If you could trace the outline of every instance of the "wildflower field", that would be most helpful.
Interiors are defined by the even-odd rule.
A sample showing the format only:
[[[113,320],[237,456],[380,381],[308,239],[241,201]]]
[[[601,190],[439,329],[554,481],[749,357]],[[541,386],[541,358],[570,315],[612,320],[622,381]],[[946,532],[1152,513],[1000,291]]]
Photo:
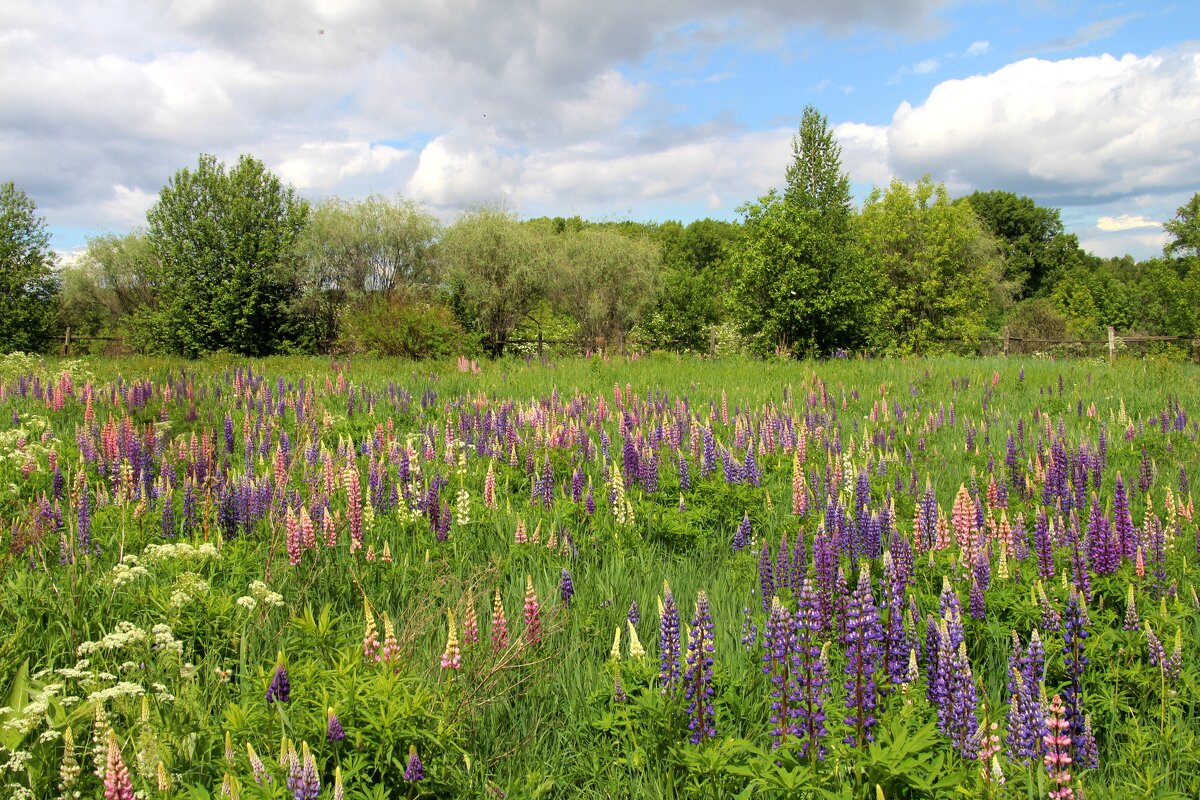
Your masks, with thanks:
[[[1193,365],[952,359],[762,363],[650,358],[444,364],[316,359],[57,361],[0,358],[0,787],[3,797],[374,798],[444,797],[1193,798],[1200,796],[1198,541],[1192,493],[1200,456],[1200,373]]]

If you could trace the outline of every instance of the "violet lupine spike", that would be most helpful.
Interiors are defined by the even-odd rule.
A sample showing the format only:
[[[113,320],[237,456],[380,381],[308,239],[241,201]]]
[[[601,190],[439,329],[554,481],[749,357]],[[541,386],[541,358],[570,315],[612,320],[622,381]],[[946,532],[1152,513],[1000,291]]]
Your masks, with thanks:
[[[266,699],[269,704],[277,702],[286,703],[290,702],[290,683],[286,666],[283,660],[282,653],[277,658],[274,674],[266,692]]]
[[[852,729],[843,741],[851,746],[862,747],[874,740],[873,729],[877,722],[874,712],[877,704],[875,677],[880,653],[878,643],[884,638],[871,588],[870,567],[865,561],[860,567],[858,583],[847,604],[844,630],[842,640],[847,658],[845,672],[848,677],[845,682],[847,715],[844,723]]]
[[[1011,692],[1007,719],[1006,756],[1009,761],[1027,766],[1039,754],[1044,732],[1044,718],[1037,696],[1018,670],[1013,669],[1010,681],[1013,688]]]
[[[793,583],[790,551],[786,530],[781,536],[775,560],[774,569],[775,587],[777,592],[784,588],[792,589]]]
[[[327,709],[327,725],[326,738],[328,742],[333,743],[341,741],[345,738],[345,732],[339,718],[333,708]]]
[[[971,759],[975,757],[976,753],[973,736],[978,726],[977,711],[978,697],[964,642],[960,642],[956,651],[949,654],[950,662],[950,706],[947,723],[948,731],[952,745],[964,758]]]
[[[791,667],[791,657],[796,647],[795,632],[791,615],[777,597],[773,597],[763,637],[764,654],[762,670],[768,676],[772,688],[769,720],[772,725],[773,747],[779,747],[784,741],[798,733],[794,719],[798,714],[800,699],[796,673]]]
[[[640,609],[636,599],[631,601],[627,615],[627,619],[630,625],[635,627],[639,624],[641,617]]]
[[[1088,622],[1084,601],[1079,593],[1072,591],[1069,595],[1063,625],[1064,645],[1062,649],[1064,664],[1068,679],[1068,684],[1063,691],[1063,698],[1065,702],[1065,715],[1074,750],[1078,752],[1083,746],[1085,713],[1083,709],[1082,674],[1089,661],[1084,654],[1084,642],[1089,635],[1086,627]]]
[[[732,541],[732,547],[735,552],[745,549],[750,544],[751,530],[751,526],[748,515],[748,512],[744,512],[744,516],[736,531]]]
[[[680,648],[680,635],[678,609],[669,586],[664,583],[664,593],[660,601],[659,649],[660,657],[660,685],[664,694],[672,694],[676,691],[681,677]]]
[[[713,698],[714,694],[713,681],[714,626],[706,593],[702,589],[697,594],[696,610],[691,623],[691,637],[689,642],[686,670],[684,681],[687,705],[688,727],[691,732],[689,740],[692,744],[698,744],[705,739],[716,737]]]
[[[1049,521],[1044,509],[1039,509],[1035,530],[1035,546],[1038,574],[1044,581],[1053,577],[1055,573],[1052,544],[1050,538]]]
[[[758,573],[760,593],[763,611],[769,611],[771,604],[771,598],[777,594],[770,549],[765,539],[760,544],[760,555],[758,565]]]
[[[1118,472],[1115,485],[1113,503],[1114,524],[1122,556],[1130,561],[1135,560],[1138,543],[1137,531],[1133,523],[1125,487],[1122,477]]]
[[[403,774],[404,780],[411,783],[419,782],[426,779],[426,772],[423,764],[417,753],[415,745],[410,745],[410,749],[405,770]]]
[[[799,591],[797,611],[793,618],[794,627],[792,665],[799,682],[800,702],[797,708],[797,733],[803,739],[800,756],[815,754],[818,759],[824,759],[827,751],[823,743],[826,731],[824,706],[830,692],[827,661],[819,641],[822,630],[820,615],[811,578],[806,576]]]
[[[572,578],[568,570],[564,567],[561,571],[560,582],[560,596],[565,606],[569,608],[574,594],[575,590]]]
[[[908,664],[908,655],[914,644],[905,626],[905,615],[903,586],[897,579],[895,565],[889,551],[885,551],[884,558],[883,598],[887,616],[885,643],[885,666],[890,686],[898,686],[904,682]]]

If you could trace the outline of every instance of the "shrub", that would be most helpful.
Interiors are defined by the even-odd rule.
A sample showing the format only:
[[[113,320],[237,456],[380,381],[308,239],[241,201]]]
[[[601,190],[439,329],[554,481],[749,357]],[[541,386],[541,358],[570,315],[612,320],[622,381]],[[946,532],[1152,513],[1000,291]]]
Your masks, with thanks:
[[[337,348],[339,352],[419,359],[424,358],[447,358],[454,355],[478,353],[478,343],[471,340],[446,305],[413,300],[396,295],[389,296],[371,295],[350,306],[343,317]]]

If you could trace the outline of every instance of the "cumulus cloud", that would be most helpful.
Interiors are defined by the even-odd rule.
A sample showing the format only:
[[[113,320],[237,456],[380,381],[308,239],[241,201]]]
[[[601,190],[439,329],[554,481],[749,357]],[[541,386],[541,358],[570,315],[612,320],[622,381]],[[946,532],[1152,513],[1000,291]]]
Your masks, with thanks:
[[[1110,232],[1124,231],[1142,228],[1162,228],[1162,223],[1147,218],[1141,215],[1122,214],[1116,217],[1110,216],[1102,216],[1097,221],[1096,227],[1101,231]]]
[[[1027,58],[989,74],[939,83],[922,104],[901,103],[888,130],[889,163],[899,175],[911,179],[927,172],[960,189],[1001,187],[1055,204],[1100,204],[1140,194],[1161,194],[1200,184],[1200,139],[1195,135],[1200,119],[1200,48],[1191,47],[1144,56],[1099,56],[1055,61]]]

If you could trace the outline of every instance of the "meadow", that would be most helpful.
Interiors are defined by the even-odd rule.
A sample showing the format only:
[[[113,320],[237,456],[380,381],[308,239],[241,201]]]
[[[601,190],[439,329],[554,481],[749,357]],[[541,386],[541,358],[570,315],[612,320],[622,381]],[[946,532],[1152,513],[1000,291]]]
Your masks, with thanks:
[[[356,798],[773,798],[1194,798],[1200,795],[1200,604],[1192,485],[1200,455],[1200,373],[1192,364],[956,358],[782,363],[657,357],[441,363],[314,358],[54,360],[12,356],[0,359],[0,779],[5,797]]]

